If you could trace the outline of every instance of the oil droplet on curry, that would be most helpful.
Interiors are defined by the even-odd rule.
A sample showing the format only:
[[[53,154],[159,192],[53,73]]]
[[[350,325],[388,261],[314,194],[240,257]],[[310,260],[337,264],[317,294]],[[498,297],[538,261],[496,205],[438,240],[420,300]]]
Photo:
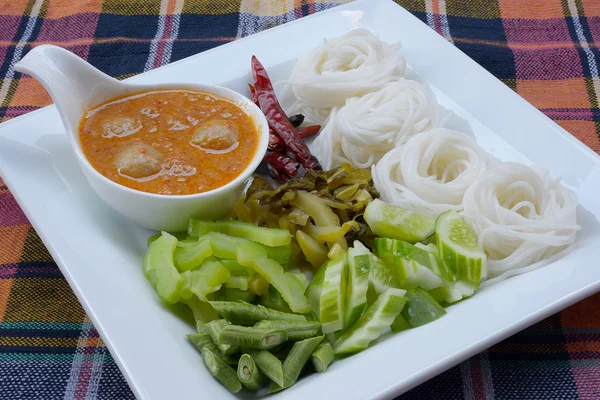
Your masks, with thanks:
[[[232,181],[250,164],[258,146],[259,134],[251,117],[238,106],[227,100],[205,92],[183,90],[162,90],[140,93],[112,100],[89,111],[81,120],[79,130],[80,140],[84,154],[96,170],[107,178],[130,188],[151,193],[171,195],[184,195],[205,192],[222,186]]]

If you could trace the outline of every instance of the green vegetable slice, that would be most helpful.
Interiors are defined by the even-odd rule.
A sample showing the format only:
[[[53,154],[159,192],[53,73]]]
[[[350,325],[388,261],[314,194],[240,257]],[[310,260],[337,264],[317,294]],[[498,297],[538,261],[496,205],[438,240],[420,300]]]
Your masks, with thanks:
[[[304,287],[306,287],[307,282],[307,278],[305,273],[303,272],[293,272],[293,271],[289,273],[294,276],[301,284]]]
[[[321,243],[328,242],[333,242],[340,238],[344,237],[348,231],[352,228],[359,230],[359,225],[355,220],[346,221],[346,222],[340,226],[316,226],[312,224],[307,224],[305,232],[312,237],[316,241]]]
[[[386,203],[377,198],[367,205],[364,215],[365,220],[375,235],[402,240],[408,242],[413,243],[427,239],[434,234],[435,228],[435,221],[427,216]]]
[[[189,258],[193,258],[195,253],[191,250],[203,243],[208,243],[212,250],[212,255],[220,259],[236,259],[236,248],[242,244],[249,244],[257,246],[262,249],[266,253],[268,257],[280,263],[287,263],[291,255],[291,246],[289,245],[274,247],[267,246],[260,243],[256,243],[246,239],[231,236],[216,232],[210,232],[202,237],[190,246],[183,247],[178,257],[189,257],[184,253],[191,252]]]
[[[249,277],[249,290],[255,294],[261,296],[266,295],[271,286],[267,280],[259,274],[255,273]]]
[[[180,301],[188,306],[191,310],[195,319],[197,328],[200,331],[204,326],[206,324],[214,320],[220,319],[220,315],[207,303],[202,301],[196,296],[192,296],[191,298],[187,299],[183,299]]]
[[[248,354],[243,354],[240,358],[237,370],[237,375],[243,386],[250,391],[254,392],[258,391],[261,387],[262,383],[262,376],[252,357]]]
[[[377,256],[385,263],[395,268],[398,275],[398,279],[400,287],[407,288],[418,286],[426,290],[430,290],[441,287],[454,282],[451,274],[447,266],[437,255],[406,242],[400,240],[384,238],[376,238],[375,245]]]
[[[267,350],[279,345],[287,340],[287,334],[285,330],[281,329],[277,329],[250,327],[234,325],[225,325],[220,331],[218,337],[218,345],[227,345],[265,350]]]
[[[440,306],[430,294],[420,288],[412,288],[405,293],[408,300],[406,307],[403,309],[401,314],[404,320],[412,327],[416,327],[421,326],[436,320],[446,314],[444,308]]]
[[[276,392],[292,386],[297,380],[304,366],[325,336],[319,336],[295,342],[290,352],[283,363],[284,385],[282,386],[277,385],[274,381],[272,381],[268,391],[268,393]]]
[[[286,273],[281,265],[275,261],[267,258],[266,251],[255,244],[249,242],[238,245],[236,250],[237,260],[240,264],[251,268],[262,276],[281,293],[282,297],[288,304],[291,310],[298,313],[306,313],[310,311],[310,306],[304,294],[304,287],[299,280],[290,273]]]
[[[317,372],[321,373],[325,372],[327,368],[333,361],[335,357],[334,351],[330,343],[324,340],[316,349],[311,356],[311,361],[314,367]]]
[[[173,256],[177,243],[177,238],[163,231],[161,236],[151,243],[143,260],[143,269],[146,276],[155,286],[159,295],[164,302],[171,304],[178,302],[181,296],[181,290],[184,285],[184,281],[174,265]]]
[[[209,257],[213,255],[212,247],[208,241],[198,241],[191,246],[187,246],[183,248],[179,248],[175,253],[175,264],[180,272],[184,272],[195,268],[199,266]]]
[[[346,297],[344,325],[347,328],[353,325],[363,313],[367,307],[367,293],[369,285],[369,277],[371,265],[371,255],[369,251],[357,244],[361,242],[355,241],[355,247],[348,249],[348,282],[346,292]]]
[[[284,380],[283,369],[281,361],[271,353],[267,351],[261,351],[249,349],[248,352],[253,358],[255,362],[258,367],[267,377],[280,386],[284,386]]]
[[[213,301],[209,303],[222,317],[235,324],[240,325],[251,326],[263,320],[287,320],[304,322],[306,319],[303,315],[287,313],[269,309],[260,305],[254,305],[243,302]]]
[[[299,189],[296,193],[293,203],[297,207],[312,217],[316,225],[322,227],[337,228],[341,227],[339,218],[326,203],[323,199],[315,195]],[[337,243],[344,249],[348,248],[344,237],[340,237],[329,243],[330,247]]]
[[[239,289],[244,291],[249,289],[249,276],[244,276],[240,275],[238,276],[230,276],[228,280],[225,283],[225,287],[230,288]]]
[[[205,348],[207,348],[212,352],[214,356],[218,357],[228,364],[235,364],[236,360],[231,357],[223,355],[221,351],[217,347],[208,333],[199,333],[195,334],[190,334],[186,335],[189,341],[193,344],[196,349],[200,352]]]
[[[213,222],[191,219],[188,228],[188,234],[193,236],[200,237],[212,232],[216,232],[253,241],[272,247],[289,245],[291,241],[291,237],[289,231],[282,229],[260,227],[254,224],[235,220]]]
[[[248,290],[242,290],[234,288],[223,287],[220,291],[215,294],[214,299],[220,301],[236,302],[238,301],[251,302],[255,300],[256,296],[254,293]]]
[[[424,244],[419,242],[414,244],[416,245],[415,246],[421,249],[425,250],[429,252],[437,255],[438,253],[438,249],[436,245],[437,244],[432,243]]]
[[[450,210],[441,214],[436,221],[436,240],[440,256],[448,265],[450,269],[456,276],[456,280],[478,285],[482,279],[487,278],[487,266],[485,252],[477,245],[477,238],[464,221],[455,211]]]
[[[206,302],[208,300],[206,296],[219,290],[223,284],[230,278],[230,272],[218,261],[205,261],[199,269],[185,272],[181,274],[184,281],[184,285],[181,291],[181,297],[188,298],[195,294],[199,299]]]
[[[187,232],[175,232],[173,233],[168,233],[171,235],[175,237],[180,241],[187,241]],[[148,246],[162,235],[162,232],[158,232],[147,239],[147,246]],[[197,238],[194,239],[197,240]]]
[[[401,312],[396,318],[390,327],[392,331],[392,332],[396,333],[404,330],[412,328],[412,326],[406,321]],[[407,307],[406,305],[405,308]]]
[[[261,304],[268,308],[287,313],[292,313],[288,305],[282,297],[280,293],[272,286],[270,286],[266,295],[261,296]]]
[[[150,236],[147,240],[147,246],[149,247],[151,243],[152,243],[156,240],[161,237],[162,233],[160,232],[159,232],[155,234]]]
[[[325,263],[319,268],[313,277],[306,289],[306,295],[313,312],[318,316],[320,315],[320,301],[323,283],[328,263]]]
[[[229,270],[231,276],[250,276],[253,272],[252,270],[246,267],[239,264],[236,260],[232,259],[219,259],[222,265]]]
[[[382,262],[378,257],[373,254],[359,241],[354,241],[354,248],[357,249],[363,253],[369,254],[370,258],[370,269],[368,278],[369,286],[367,293],[367,301],[370,306],[383,292],[390,288],[400,288],[398,281],[398,275],[391,265],[389,266]]]
[[[327,248],[299,229],[296,233],[296,239],[300,248],[308,261],[312,266],[317,268],[323,264],[328,258],[327,252]]]
[[[318,321],[303,321],[305,322],[297,321],[275,320],[265,320],[253,325],[257,328],[276,329],[282,329],[286,331],[288,340],[291,341],[297,341],[307,339],[316,335],[321,325]]]
[[[331,248],[327,255],[328,259],[333,260],[346,254],[346,252],[345,248],[341,246],[337,243],[335,243]]]
[[[221,331],[226,327],[230,325],[228,321],[222,319],[213,321],[205,325],[205,329],[211,337],[213,341],[224,355],[229,356],[238,352],[240,347],[236,346],[227,344],[219,344],[220,335]]]
[[[261,246],[265,249],[267,253],[268,258],[272,259],[276,261],[281,264],[286,264],[290,262],[292,251],[292,245],[286,245],[273,247],[262,245]]]
[[[390,288],[385,291],[365,312],[352,327],[344,331],[342,335],[335,341],[334,348],[336,354],[349,354],[358,352],[367,348],[369,344],[380,336],[383,330],[391,325],[396,317],[400,314],[407,300],[405,296],[406,290]]]
[[[321,291],[319,307],[319,319],[322,324],[322,330],[324,334],[341,330],[344,326],[344,304],[346,293],[348,267],[347,262],[347,256],[344,255],[336,259],[328,262],[325,272]]]
[[[240,380],[238,378],[237,373],[233,368],[218,357],[212,351],[205,347],[202,349],[201,354],[205,365],[211,374],[215,378],[232,393],[236,393],[240,391],[242,387]]]

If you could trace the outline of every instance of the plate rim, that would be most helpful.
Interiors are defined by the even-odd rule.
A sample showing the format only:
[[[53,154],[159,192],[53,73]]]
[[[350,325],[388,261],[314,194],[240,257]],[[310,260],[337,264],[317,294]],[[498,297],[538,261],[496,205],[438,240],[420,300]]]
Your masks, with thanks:
[[[530,325],[581,300],[600,290],[600,280],[588,284],[538,309],[533,313],[514,322],[493,334],[486,337],[468,347],[464,347],[455,354],[428,366],[426,372],[418,371],[398,381],[393,385],[382,389],[372,396],[376,398],[383,398],[389,395],[407,391],[465,359],[510,336]],[[50,253],[91,321],[102,337],[106,336],[104,327],[96,317],[86,299],[63,260],[59,252],[48,238],[45,230],[39,229],[38,222],[30,217],[30,210],[23,207],[21,193],[11,191],[13,196]],[[370,6],[380,3],[391,3],[399,7],[409,15],[423,24],[423,22],[399,5],[390,0],[359,0],[354,2],[338,5],[334,7],[222,45],[190,56],[161,67],[135,76],[126,80],[148,75],[159,70],[165,70],[172,66],[223,48],[227,46],[243,43],[245,39],[254,38],[260,35],[273,32],[324,14],[337,11],[344,8],[358,8],[366,4]],[[477,67],[493,78],[520,101],[528,105],[528,111],[541,118],[542,122],[550,126],[579,150],[584,152],[600,165],[600,155],[595,152],[507,86],[501,81],[455,46],[447,42],[447,46],[452,46]],[[106,345],[134,394],[138,398],[145,398],[146,393],[138,385],[137,380],[133,378],[134,373],[127,368],[123,362],[119,352],[114,348],[111,341],[105,341]],[[50,105],[11,119],[0,125],[0,132],[10,128],[13,122],[36,116],[38,112],[50,110],[55,105]],[[0,163],[0,172],[8,187],[13,179],[4,174],[3,163]]]

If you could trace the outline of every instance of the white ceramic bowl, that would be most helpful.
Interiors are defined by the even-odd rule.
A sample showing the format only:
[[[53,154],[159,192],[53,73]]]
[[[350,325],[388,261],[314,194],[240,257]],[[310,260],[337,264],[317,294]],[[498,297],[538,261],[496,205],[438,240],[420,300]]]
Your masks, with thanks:
[[[80,166],[88,182],[95,192],[111,207],[122,215],[147,228],[175,232],[186,231],[189,219],[193,217],[214,220],[227,217],[241,194],[246,181],[258,166],[267,150],[269,131],[265,116],[253,102],[241,94],[223,87],[201,84],[180,84],[138,85],[116,80],[104,74],[73,54],[57,46],[43,45],[32,49],[14,68],[18,71],[31,75],[41,82],[54,100],[70,138]],[[249,165],[234,180],[219,188],[206,192],[187,195],[163,195],[144,192],[132,189],[119,184],[100,174],[89,162],[82,151],[78,133],[78,125],[85,112],[93,107],[116,97],[138,92],[164,89],[181,88],[206,92],[230,100],[247,112],[251,117],[260,136],[258,147]]]

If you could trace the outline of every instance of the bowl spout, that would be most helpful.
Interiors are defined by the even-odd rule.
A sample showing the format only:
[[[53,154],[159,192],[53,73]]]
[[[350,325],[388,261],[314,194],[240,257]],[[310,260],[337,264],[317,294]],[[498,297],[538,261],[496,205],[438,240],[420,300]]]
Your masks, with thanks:
[[[21,59],[15,66],[15,70],[32,76],[40,82],[49,93],[57,108],[67,131],[72,135],[77,133],[79,121],[83,113],[91,104],[94,100],[108,98],[119,94],[122,83],[100,71],[74,54],[60,47],[51,45],[42,45],[34,48]]]

